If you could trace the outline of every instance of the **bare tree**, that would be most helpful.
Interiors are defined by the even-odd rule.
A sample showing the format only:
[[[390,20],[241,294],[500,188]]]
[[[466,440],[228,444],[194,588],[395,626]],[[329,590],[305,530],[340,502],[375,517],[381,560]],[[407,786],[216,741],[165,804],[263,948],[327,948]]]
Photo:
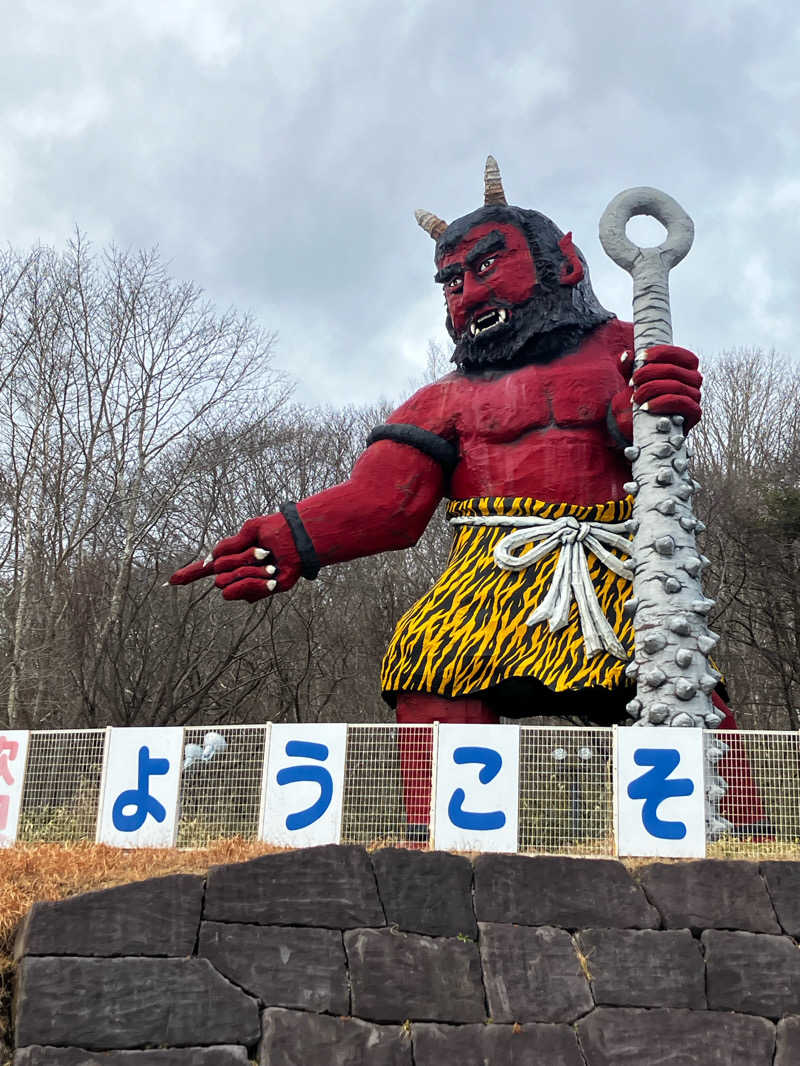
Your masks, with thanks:
[[[155,252],[94,254],[78,235],[62,256],[41,248],[26,266],[5,299],[0,339],[5,374],[0,449],[6,522],[0,547],[6,640],[6,717],[9,724],[42,725],[78,713],[91,725],[120,713],[118,684],[109,682],[119,664],[116,652],[152,590],[141,576],[152,568],[154,536],[181,530],[180,547],[193,534],[202,538],[202,526],[192,529],[188,518],[174,511],[180,488],[193,480],[207,442],[239,419],[268,418],[286,399],[286,389],[269,366],[272,338],[235,312],[216,314],[193,284],[172,282]],[[76,605],[88,594],[92,604],[76,613]],[[77,635],[72,621],[82,616],[85,628]],[[80,712],[75,702],[75,685],[79,688]]]
[[[718,652],[741,722],[753,728],[796,728],[800,727],[800,441],[800,369],[787,358],[757,350],[744,349],[724,353],[705,369],[703,421],[693,431],[698,477],[704,488],[698,506],[707,527],[705,550],[710,559],[708,589],[718,602],[713,625],[723,636]]]

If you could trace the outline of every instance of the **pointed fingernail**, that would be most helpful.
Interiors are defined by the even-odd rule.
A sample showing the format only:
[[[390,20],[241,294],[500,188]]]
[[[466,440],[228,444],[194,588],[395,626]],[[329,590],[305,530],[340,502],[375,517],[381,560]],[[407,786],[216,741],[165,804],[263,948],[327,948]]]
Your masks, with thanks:
[[[268,551],[257,546],[254,550],[254,555],[255,559],[260,561],[264,559],[269,555]]]
[[[628,386],[631,387],[634,385],[634,381],[633,377],[631,377],[628,382]]]
[[[213,553],[209,552],[203,561],[203,566],[208,566],[213,560]]]
[[[629,356],[629,352],[627,351],[623,351],[623,352],[620,356],[620,362],[624,363]]]
[[[268,565],[266,568],[266,572],[271,575],[275,573],[277,568],[273,565]]]
[[[267,581],[267,589],[273,592],[277,585],[277,581],[275,579]]]
[[[647,402],[643,404],[641,409],[645,411],[649,411],[649,403]]]
[[[166,588],[171,587],[171,583],[168,581],[167,581],[163,583],[161,587],[164,588]]]

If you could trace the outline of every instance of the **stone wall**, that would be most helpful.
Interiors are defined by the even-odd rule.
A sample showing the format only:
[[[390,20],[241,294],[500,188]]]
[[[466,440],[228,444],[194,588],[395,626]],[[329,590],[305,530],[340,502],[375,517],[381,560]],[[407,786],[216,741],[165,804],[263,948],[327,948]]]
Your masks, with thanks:
[[[643,1066],[791,1066],[800,1060],[800,863],[707,861],[644,865],[631,874],[617,861],[483,854],[474,860],[446,853],[331,846],[272,855],[212,869],[206,878],[179,874],[34,906],[16,940],[19,974],[15,1003],[16,1066],[196,1066],[232,1066],[253,1061],[268,1066]]]

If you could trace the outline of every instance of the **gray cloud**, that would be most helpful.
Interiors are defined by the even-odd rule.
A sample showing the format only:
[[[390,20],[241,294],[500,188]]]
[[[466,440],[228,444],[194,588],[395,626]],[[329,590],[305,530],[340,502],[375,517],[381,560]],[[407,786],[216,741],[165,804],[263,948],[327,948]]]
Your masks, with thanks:
[[[391,6],[369,0],[251,3],[232,0],[175,0],[162,10],[149,3],[9,4],[0,57],[0,235],[13,243],[63,242],[76,224],[96,243],[160,247],[176,275],[196,279],[216,302],[248,308],[280,336],[279,360],[300,382],[299,395],[322,403],[400,395],[423,365],[428,337],[444,339],[441,296],[432,283],[432,242],[412,221],[417,205],[451,219],[479,205],[483,159],[490,150],[499,158],[510,200],[545,211],[584,248],[600,299],[622,316],[629,315],[630,283],[605,257],[596,238],[597,221],[609,199],[627,185],[655,184],[678,198],[696,219],[696,246],[672,279],[676,340],[707,354],[745,343],[791,351],[798,328],[800,153],[797,143],[799,19],[788,0],[765,6],[743,0],[715,0],[714,5],[577,0],[543,3],[414,2]]]

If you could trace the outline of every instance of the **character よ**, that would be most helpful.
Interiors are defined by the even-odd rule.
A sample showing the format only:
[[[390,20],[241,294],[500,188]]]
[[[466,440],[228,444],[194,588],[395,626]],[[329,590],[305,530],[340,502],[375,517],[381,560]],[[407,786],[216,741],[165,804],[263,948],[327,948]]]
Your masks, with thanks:
[[[652,347],[643,366],[633,372],[633,328],[599,305],[580,249],[543,214],[507,204],[496,162],[490,156],[485,169],[485,206],[449,224],[420,210],[416,219],[435,241],[436,281],[443,286],[455,370],[416,393],[374,430],[348,481],[268,515],[247,520],[237,534],[216,544],[210,560],[185,566],[170,578],[175,585],[212,575],[224,598],[254,601],[291,588],[300,578],[315,579],[321,567],[415,543],[444,497],[453,538],[448,563],[433,587],[401,617],[382,664],[381,689],[401,723],[496,722],[500,716],[575,715],[599,724],[626,721],[625,705],[632,695],[623,671],[633,651],[632,623],[623,610],[632,586],[627,561],[632,500],[623,487],[632,475],[623,449],[632,441],[632,400],[655,413],[683,416],[686,430],[700,420],[700,376],[694,354],[675,346]],[[427,820],[427,788],[405,790],[410,826]],[[400,744],[404,768],[420,755],[419,742]],[[718,694],[715,702],[734,724]]]

